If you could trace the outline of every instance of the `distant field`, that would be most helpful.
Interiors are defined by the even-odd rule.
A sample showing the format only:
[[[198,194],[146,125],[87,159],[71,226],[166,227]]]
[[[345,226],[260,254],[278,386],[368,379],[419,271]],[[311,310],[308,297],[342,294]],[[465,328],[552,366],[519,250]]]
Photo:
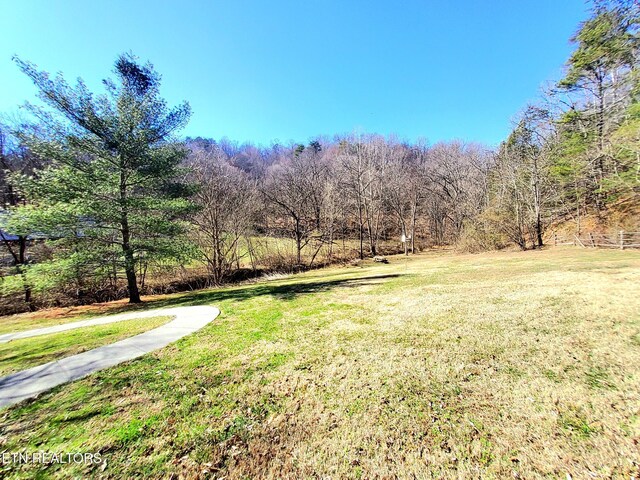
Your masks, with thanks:
[[[441,253],[390,257],[390,264],[327,268],[268,282],[161,297],[146,303],[144,308],[206,304],[220,306],[222,316],[199,332],[155,353],[59,388],[35,400],[0,412],[0,451],[102,452],[107,466],[56,465],[36,472],[32,467],[0,467],[0,478],[128,477],[156,478],[175,474],[190,478],[434,478],[638,478],[640,457],[640,252],[589,250],[569,247],[539,251],[460,255]],[[44,312],[11,318],[12,326],[37,323],[39,316],[49,322],[61,312]],[[126,308],[122,301],[110,307],[74,309],[83,315]]]
[[[261,267],[265,258],[280,256],[290,259],[296,258],[296,244],[294,239],[290,238],[263,236],[255,236],[248,239],[242,239],[239,244],[239,254],[242,258],[241,263],[244,267],[251,267],[249,253],[250,249],[258,259],[258,263]],[[326,244],[319,247],[315,241],[311,241],[301,250],[302,262],[308,264],[315,255],[315,262],[326,261],[330,253],[335,258],[352,258],[359,253],[359,241],[354,239],[334,240],[333,246]],[[388,250],[396,252],[402,247],[399,241],[380,241],[378,247],[381,251]],[[369,253],[366,240],[364,246],[365,254]]]

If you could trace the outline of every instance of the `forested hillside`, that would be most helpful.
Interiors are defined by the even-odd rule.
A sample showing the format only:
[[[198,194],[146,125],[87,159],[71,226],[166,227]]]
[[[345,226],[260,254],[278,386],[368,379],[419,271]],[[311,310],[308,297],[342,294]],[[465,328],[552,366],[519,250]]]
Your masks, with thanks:
[[[151,64],[143,64],[130,54],[116,60],[113,79],[105,81],[106,93],[95,96],[82,81],[70,86],[61,75],[53,77],[18,57],[15,63],[38,88],[42,106],[28,105],[25,119],[4,122],[0,134],[1,255],[0,314],[47,305],[103,301],[127,296],[138,303],[141,294],[214,285],[269,272],[292,271],[390,253],[410,254],[429,247],[452,246],[469,252],[515,246],[526,249],[542,247],[555,230],[571,233],[640,228],[640,74],[638,70],[640,6],[635,0],[595,1],[589,18],[578,27],[562,78],[543,90],[539,102],[524,107],[514,123],[513,131],[498,148],[462,142],[413,142],[372,134],[345,134],[265,147],[223,139],[178,137],[192,113],[187,102],[171,109],[160,95],[160,77]]]

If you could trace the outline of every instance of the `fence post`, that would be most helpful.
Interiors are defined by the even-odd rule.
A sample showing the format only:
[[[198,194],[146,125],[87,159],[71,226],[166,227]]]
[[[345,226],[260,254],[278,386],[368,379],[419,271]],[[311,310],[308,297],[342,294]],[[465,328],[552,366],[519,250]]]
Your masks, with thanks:
[[[595,248],[595,244],[594,240],[593,235],[590,231],[589,233],[589,237],[591,245],[591,246]]]
[[[558,234],[554,233],[554,246],[557,246],[557,235]]]
[[[620,249],[623,250],[624,248],[624,232],[622,229],[619,233],[620,243]]]

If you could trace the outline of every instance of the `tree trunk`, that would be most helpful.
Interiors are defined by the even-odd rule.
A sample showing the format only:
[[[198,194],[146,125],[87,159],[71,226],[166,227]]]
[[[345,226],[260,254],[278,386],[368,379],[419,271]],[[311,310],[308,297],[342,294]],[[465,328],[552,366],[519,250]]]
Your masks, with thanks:
[[[130,247],[128,226],[127,224],[126,230],[123,224],[123,250],[125,261],[125,271],[127,279],[129,298],[129,303],[141,303],[141,300],[137,283],[135,268],[135,261],[132,248]]]
[[[372,228],[372,221],[369,210],[365,204],[364,212],[366,221],[368,240],[369,238],[369,247],[371,256],[377,256],[376,243],[374,239],[374,234]]]
[[[537,237],[538,247],[542,247],[543,245],[542,229],[541,226],[540,218],[538,218],[536,222],[536,233]]]
[[[538,167],[538,163],[536,158],[534,156],[533,164],[534,198],[535,226],[535,232],[537,240],[537,246],[542,248],[543,244],[542,231],[541,208],[542,210],[541,199],[540,184]]]
[[[126,179],[125,172],[122,170],[120,181],[121,220],[122,247],[125,263],[125,271],[127,279],[129,298],[129,303],[141,303],[141,300],[138,288],[135,267],[134,253],[130,243],[130,231],[128,221],[127,200]]]
[[[297,266],[301,265],[301,248],[302,250],[301,241],[301,233],[300,220],[297,218],[295,218],[295,236],[297,253],[296,256]]]
[[[417,205],[418,201],[417,198],[417,194],[414,190],[413,204],[412,206],[411,229],[410,228],[411,236],[411,254],[415,254],[415,231],[416,223]]]
[[[596,212],[599,218],[603,205],[604,197],[601,191],[603,185],[604,173],[604,163],[603,159],[604,155],[604,140],[605,114],[604,81],[598,74],[597,78],[598,84],[598,93],[597,116],[598,148],[596,163],[596,178],[597,190],[595,194],[595,200]]]
[[[362,207],[360,203],[360,199],[359,202],[358,206],[359,228],[359,254],[360,260],[364,260],[363,243],[363,224],[362,211]]]
[[[35,306],[32,300],[32,291],[25,272],[23,267],[26,263],[26,247],[27,241],[26,237],[21,235],[19,238],[19,261],[20,263],[19,268],[23,281],[24,299],[30,311],[35,311]]]
[[[404,238],[403,245],[404,255],[408,257],[408,242],[406,224],[403,219],[401,215],[400,217],[401,222],[401,229],[403,240]]]
[[[25,303],[27,304],[30,311],[35,311],[35,306],[32,300],[32,290],[27,278],[25,267],[26,261],[26,242],[27,240],[25,236],[19,236],[19,252],[16,253],[7,239],[2,237],[4,244],[14,260],[14,264],[17,272],[20,276],[22,281]]]

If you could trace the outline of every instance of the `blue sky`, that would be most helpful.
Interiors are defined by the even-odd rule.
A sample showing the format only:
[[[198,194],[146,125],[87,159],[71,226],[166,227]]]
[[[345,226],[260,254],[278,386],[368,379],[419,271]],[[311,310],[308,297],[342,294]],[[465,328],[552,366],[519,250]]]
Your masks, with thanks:
[[[35,89],[10,59],[14,53],[50,72],[63,72],[69,81],[81,76],[95,91],[101,89],[100,80],[110,74],[116,55],[127,50],[154,64],[163,77],[163,94],[171,104],[188,99],[194,114],[184,134],[262,143],[304,141],[316,136],[357,131],[391,134],[410,140],[425,138],[432,142],[454,138],[496,144],[507,135],[514,115],[536,97],[543,82],[558,77],[571,50],[569,38],[588,13],[584,0],[350,1],[346,0],[314,1],[144,1],[136,0],[84,1],[3,0],[0,26],[0,112],[12,113],[26,100],[35,99]]]

